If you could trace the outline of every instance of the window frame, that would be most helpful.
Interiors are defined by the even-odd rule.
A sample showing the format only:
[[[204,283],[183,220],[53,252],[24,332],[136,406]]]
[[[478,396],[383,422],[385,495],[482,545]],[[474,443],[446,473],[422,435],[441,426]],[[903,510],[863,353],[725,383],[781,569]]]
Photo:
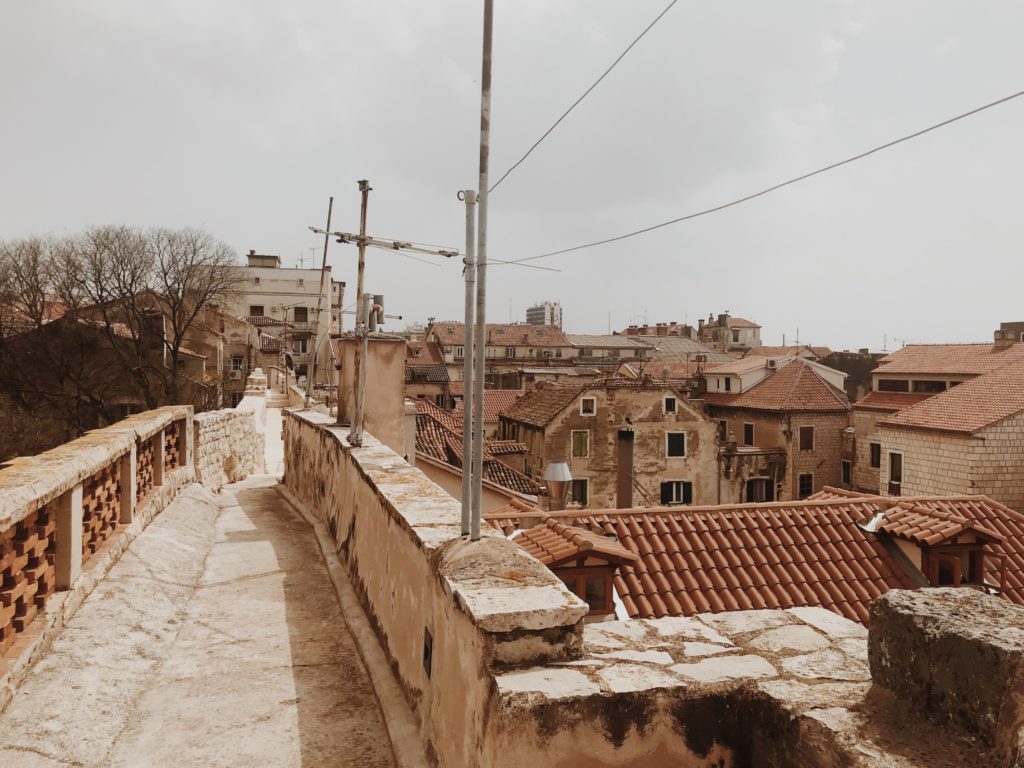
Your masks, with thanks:
[[[666,458],[687,458],[688,450],[688,445],[687,432],[682,430],[666,431],[665,450]],[[671,437],[674,435],[681,435],[683,439],[683,452],[680,454],[675,454],[671,453]]]
[[[659,489],[661,501],[662,505],[672,506],[693,505],[693,482],[689,480],[679,479],[677,480],[664,480],[660,482]],[[678,489],[680,491],[678,499],[669,501],[664,500],[666,486],[671,486],[674,490]],[[675,492],[671,495],[676,496]]]
[[[666,415],[671,414],[676,415],[678,412],[678,399],[674,396],[663,396],[663,413]],[[673,408],[669,409],[668,404],[671,400]]]
[[[232,356],[230,366],[231,364],[230,370],[235,371],[243,371],[244,358],[241,356]]]
[[[869,444],[869,468],[881,470],[882,460],[882,447],[880,442],[870,441]]]
[[[732,377],[727,375],[724,379],[725,382],[724,387],[724,392],[731,392],[732,390],[731,381],[732,383]]]
[[[577,502],[580,506],[585,508],[589,506],[589,478],[574,478],[571,482],[569,492],[573,502]],[[573,494],[574,486],[578,483],[582,484],[585,498],[583,502],[579,502],[574,493]]]
[[[798,427],[798,446],[800,451],[811,452],[815,451],[815,429],[814,425],[805,424]],[[804,440],[805,430],[810,430],[810,446],[808,449],[804,444]]]
[[[756,445],[756,441],[755,424],[751,422],[743,422],[743,445],[746,447],[752,447]],[[747,436],[748,428],[749,427],[750,438],[748,441]]]
[[[249,305],[249,317],[266,317],[266,305],[264,304],[262,305]],[[255,312],[258,308],[259,312]]]
[[[454,346],[454,355],[455,359],[464,359],[465,355],[464,346]]]
[[[852,461],[845,459],[841,459],[841,481],[843,485],[852,485]]]
[[[591,430],[587,429],[572,429],[570,439],[570,454],[571,458],[590,459],[590,454],[589,448],[590,444],[590,434]],[[577,434],[581,434],[586,435],[585,444],[586,453],[579,456],[576,452],[576,442],[575,438]]]
[[[581,416],[595,416],[597,409],[597,398],[592,396],[580,397],[579,412]],[[592,404],[589,412],[584,410],[585,405],[588,401]]]
[[[905,473],[905,456],[903,451],[889,450],[888,453],[888,482],[891,483],[895,482],[898,483],[903,484]],[[900,476],[898,480],[894,480],[892,476],[893,460],[894,455],[899,457],[899,474]]]
[[[798,474],[797,481],[797,499],[802,500],[807,498],[814,493],[814,472],[803,472]],[[805,495],[802,490],[802,483],[804,478],[809,478],[809,490]]]

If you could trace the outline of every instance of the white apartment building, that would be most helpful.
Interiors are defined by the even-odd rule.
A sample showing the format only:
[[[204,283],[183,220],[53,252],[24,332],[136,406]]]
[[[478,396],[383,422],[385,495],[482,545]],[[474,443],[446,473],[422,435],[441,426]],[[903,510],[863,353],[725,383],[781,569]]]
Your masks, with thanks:
[[[526,322],[531,325],[550,325],[558,328],[562,328],[562,309],[559,302],[543,302],[527,309],[526,312]]]
[[[326,294],[318,318],[317,313],[321,274],[319,269],[282,268],[280,256],[258,254],[251,249],[247,256],[247,265],[239,268],[242,278],[239,292],[232,305],[226,308],[229,314],[245,318],[262,332],[280,339],[283,353],[290,356],[298,376],[304,376],[311,361],[313,350],[317,345],[317,383],[330,383],[329,333],[339,330],[339,316],[343,306],[345,282],[331,279],[328,265],[324,287]]]

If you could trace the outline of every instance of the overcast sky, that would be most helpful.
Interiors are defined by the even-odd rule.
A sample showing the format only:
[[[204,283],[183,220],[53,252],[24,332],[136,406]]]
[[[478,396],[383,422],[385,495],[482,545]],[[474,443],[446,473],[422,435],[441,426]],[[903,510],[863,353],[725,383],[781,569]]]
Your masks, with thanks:
[[[358,178],[371,180],[370,234],[463,247],[465,213],[455,191],[476,187],[482,0],[321,1],[204,0],[4,2],[0,29],[0,239],[71,231],[103,223],[203,227],[238,250],[280,254],[287,265],[319,263],[322,241],[305,228],[324,223],[328,195],[335,195],[335,229],[358,230]],[[681,0],[590,96],[490,198],[490,255],[516,259],[619,234],[727,201],[866,149],[1024,88],[1024,3],[1011,2],[792,0],[788,2]],[[489,272],[489,321],[523,320],[526,306],[543,299],[561,300],[568,332],[607,332],[635,321],[689,321],[726,310],[761,323],[764,343],[800,342],[881,349],[884,338],[923,341],[989,340],[1001,320],[1022,320],[1024,97],[917,140],[750,203],[626,241],[541,261],[561,273],[497,266]],[[496,180],[668,3],[663,0],[496,0],[491,181]],[[439,269],[385,252],[370,251],[366,285],[408,320],[462,318],[462,266],[451,260]],[[329,262],[355,293],[355,248],[332,244]]]

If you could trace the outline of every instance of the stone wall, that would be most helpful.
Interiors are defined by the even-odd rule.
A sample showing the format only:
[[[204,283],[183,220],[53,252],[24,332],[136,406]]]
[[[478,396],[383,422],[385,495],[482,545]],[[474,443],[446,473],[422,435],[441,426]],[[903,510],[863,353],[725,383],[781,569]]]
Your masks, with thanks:
[[[349,428],[336,426],[331,419],[311,411],[285,413],[285,487],[291,499],[325,525],[409,703],[421,723],[421,736],[429,756],[439,766],[486,765],[486,726],[494,692],[490,670],[571,659],[579,655],[585,604],[566,590],[560,579],[495,530],[485,529],[481,540],[473,543],[460,536],[461,507],[457,501],[367,432],[362,448],[352,448],[345,439]]]
[[[854,436],[855,450],[852,472],[852,489],[876,495],[880,489],[880,468],[871,466],[871,443],[881,443],[878,425],[879,420],[887,417],[889,412],[857,408],[852,410],[852,422],[855,432]]]
[[[977,440],[969,436],[953,433],[907,429],[881,425],[877,433],[881,444],[881,468],[879,472],[879,492],[887,495],[890,469],[890,452],[903,453],[901,496],[921,495],[964,494],[984,493],[972,485],[972,464]]]
[[[868,656],[874,680],[937,722],[964,729],[992,752],[982,764],[992,766],[1024,766],[1024,609],[974,590],[949,588],[917,591],[892,590],[873,604]]]
[[[257,422],[257,414],[253,411],[228,409],[197,414],[194,419],[194,442],[196,449],[196,479],[203,484],[215,489],[264,471],[264,435]]]
[[[1019,414],[978,432],[981,441],[974,445],[972,472],[975,493],[983,494],[1015,510],[1024,512],[1024,414]]]
[[[838,487],[842,485],[841,461],[843,454],[843,432],[849,424],[849,412],[837,413],[795,413],[789,416],[789,476],[780,499],[787,500],[799,498],[798,479],[801,474],[811,474],[813,478],[812,493],[816,493],[826,486]],[[807,451],[800,450],[800,426],[814,426],[814,449]]]

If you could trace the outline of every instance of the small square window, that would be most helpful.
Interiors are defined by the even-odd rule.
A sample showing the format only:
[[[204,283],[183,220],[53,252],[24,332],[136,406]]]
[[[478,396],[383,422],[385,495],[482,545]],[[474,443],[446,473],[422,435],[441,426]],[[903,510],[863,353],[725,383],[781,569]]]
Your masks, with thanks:
[[[813,474],[809,473],[800,474],[798,478],[798,498],[803,499],[809,497],[813,492]]]
[[[243,358],[241,357],[235,356],[231,358],[231,370],[237,371],[241,371],[242,369]]]
[[[870,454],[870,468],[880,469],[881,465],[881,443],[873,442],[869,444]]]
[[[692,504],[692,482],[686,481],[669,481],[661,483],[660,488],[661,502],[663,505],[686,504]]]
[[[250,305],[249,310],[249,315],[255,317],[260,317],[264,316],[265,309],[264,305]]]
[[[454,353],[455,359],[460,359],[464,358],[464,348],[460,346],[461,347],[455,347]]]
[[[743,444],[746,446],[754,446],[755,440],[754,424],[750,423],[744,423],[743,428]]]
[[[664,412],[667,414],[675,414],[677,411],[677,402],[675,397],[664,397]]]
[[[667,434],[667,457],[686,457],[686,434],[682,432],[671,432]]]
[[[596,398],[592,397],[583,397],[580,402],[580,415],[596,415]]]
[[[799,449],[802,451],[814,451],[814,426],[801,426],[799,429]]]
[[[581,506],[585,507],[588,503],[588,479],[579,479],[577,480],[572,480],[570,493],[572,501],[577,503]]]
[[[261,281],[260,277],[257,276],[253,278],[253,284],[256,285],[260,285]]]
[[[572,438],[572,458],[589,458],[589,430],[572,430],[571,436]]]

